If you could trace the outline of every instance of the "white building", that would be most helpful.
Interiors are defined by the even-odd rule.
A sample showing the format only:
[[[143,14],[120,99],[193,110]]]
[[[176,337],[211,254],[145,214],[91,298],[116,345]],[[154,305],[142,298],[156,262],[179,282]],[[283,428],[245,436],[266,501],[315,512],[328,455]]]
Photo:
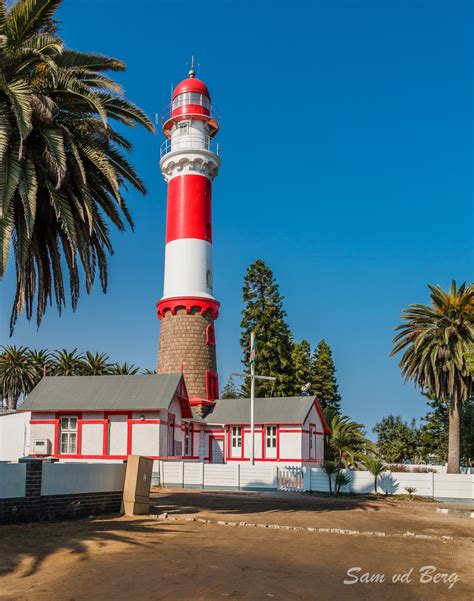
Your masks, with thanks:
[[[126,459],[129,454],[140,454],[156,459],[198,461],[213,463],[246,462],[250,461],[250,399],[219,399],[209,414],[203,418],[192,412],[182,374],[161,374],[154,375],[45,377],[20,407],[20,411],[29,413],[29,448],[32,455],[51,455],[63,461],[114,461]],[[324,458],[324,432],[328,431],[317,399],[312,396],[277,398],[256,398],[255,403],[255,461],[300,465],[320,463]]]

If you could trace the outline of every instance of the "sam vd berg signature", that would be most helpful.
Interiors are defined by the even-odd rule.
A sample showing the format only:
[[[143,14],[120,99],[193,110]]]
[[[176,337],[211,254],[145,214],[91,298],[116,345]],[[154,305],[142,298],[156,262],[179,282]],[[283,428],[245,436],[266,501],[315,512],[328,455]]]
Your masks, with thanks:
[[[406,572],[395,573],[390,576],[383,573],[376,573],[364,572],[361,567],[355,566],[348,569],[343,583],[347,585],[351,585],[360,583],[365,584],[377,584],[389,581],[396,583],[408,584],[416,580],[422,584],[446,584],[450,590],[459,580],[459,576],[456,572],[450,573],[439,571],[436,566],[429,565],[420,567],[417,572],[413,567]]]

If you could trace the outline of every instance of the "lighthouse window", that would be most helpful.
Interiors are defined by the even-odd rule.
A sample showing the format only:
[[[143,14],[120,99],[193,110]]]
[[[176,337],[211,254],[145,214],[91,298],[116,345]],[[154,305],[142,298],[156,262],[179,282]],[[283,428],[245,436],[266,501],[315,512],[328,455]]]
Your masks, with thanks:
[[[206,329],[206,344],[209,345],[215,345],[216,343],[214,325],[209,323]]]
[[[186,92],[179,95],[173,100],[172,105],[172,111],[180,107],[188,105],[195,105],[202,106],[208,109],[210,108],[210,104],[209,99],[205,96],[199,93],[195,92]]]
[[[211,288],[212,286],[212,272],[211,270],[207,270],[206,275],[206,284],[208,288]]]
[[[187,134],[189,131],[189,126],[190,122],[188,121],[180,121],[177,126],[180,134]]]

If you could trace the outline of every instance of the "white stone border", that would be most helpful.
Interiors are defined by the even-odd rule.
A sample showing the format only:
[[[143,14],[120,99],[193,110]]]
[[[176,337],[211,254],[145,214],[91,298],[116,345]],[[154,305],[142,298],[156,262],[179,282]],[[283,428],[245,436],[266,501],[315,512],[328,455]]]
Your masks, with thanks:
[[[439,540],[446,542],[454,540],[452,536],[442,535],[430,535],[418,534],[408,531],[402,534],[394,533],[394,534],[376,531],[363,531],[346,529],[332,528],[299,527],[295,526],[257,523],[251,523],[243,521],[237,522],[218,520],[219,521],[201,518],[187,517],[188,518],[174,516],[166,513],[160,514],[149,514],[151,518],[159,520],[173,521],[196,522],[206,524],[212,524],[231,527],[252,527],[292,531],[301,531],[313,533],[325,533],[345,535],[403,538],[411,538],[429,540]]]

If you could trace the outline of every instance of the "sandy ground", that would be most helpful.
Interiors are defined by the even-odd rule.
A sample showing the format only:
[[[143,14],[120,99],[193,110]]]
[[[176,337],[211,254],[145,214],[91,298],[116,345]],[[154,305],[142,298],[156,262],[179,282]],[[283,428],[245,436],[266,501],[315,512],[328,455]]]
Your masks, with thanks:
[[[151,518],[110,517],[79,521],[0,526],[0,600],[71,601],[104,599],[113,601],[141,599],[206,600],[233,598],[253,600],[267,599],[370,600],[466,600],[474,598],[474,520],[437,514],[433,504],[404,504],[364,503],[359,501],[318,499],[289,494],[276,496],[196,493],[166,491],[154,496],[155,512],[166,511],[178,521],[164,521]],[[384,538],[228,526],[183,521],[188,516],[229,521],[386,531]],[[434,566],[437,573],[456,574],[459,579],[449,590],[450,583],[421,583],[419,569],[425,566]],[[346,572],[356,566],[362,570],[354,574],[385,574],[384,582],[344,584],[344,580],[354,580]],[[429,540],[396,537],[407,530],[415,533],[453,536],[453,541]],[[411,571],[406,582],[392,583],[392,575]]]

